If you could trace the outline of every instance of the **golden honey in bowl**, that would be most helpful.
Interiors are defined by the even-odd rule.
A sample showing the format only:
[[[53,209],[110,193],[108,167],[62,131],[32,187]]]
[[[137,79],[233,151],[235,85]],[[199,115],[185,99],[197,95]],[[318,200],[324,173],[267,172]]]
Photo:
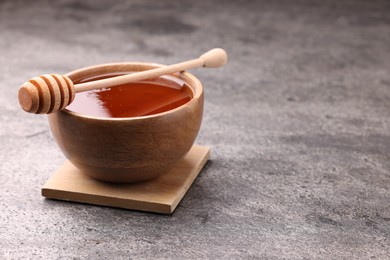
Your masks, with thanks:
[[[121,118],[146,116],[160,113],[171,110],[185,104],[192,99],[193,95],[192,91],[188,85],[181,81],[169,76],[163,76],[158,78],[151,80],[126,84],[109,88],[77,93],[75,99],[67,108],[68,110],[90,116],[114,118]],[[97,77],[86,78],[74,83],[76,84],[116,76],[119,74],[108,74]]]

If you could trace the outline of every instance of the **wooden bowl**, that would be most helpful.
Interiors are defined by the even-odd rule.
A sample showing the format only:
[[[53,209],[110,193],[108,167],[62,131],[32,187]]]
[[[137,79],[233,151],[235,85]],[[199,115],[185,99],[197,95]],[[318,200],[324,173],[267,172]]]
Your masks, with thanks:
[[[198,79],[188,72],[173,75],[187,83],[193,92],[193,98],[187,103],[174,109],[161,113],[148,116],[125,118],[111,118],[95,117],[81,114],[65,109],[59,112],[48,115],[50,128],[59,147],[67,158],[84,173],[96,179],[108,182],[121,183],[128,183],[149,180],[157,177],[169,171],[175,164],[182,157],[189,151],[193,144],[200,128],[202,118],[204,101],[202,84]],[[136,71],[141,71],[162,66],[157,64],[141,63],[110,63],[84,68],[66,74],[74,83],[82,79],[109,73]]]

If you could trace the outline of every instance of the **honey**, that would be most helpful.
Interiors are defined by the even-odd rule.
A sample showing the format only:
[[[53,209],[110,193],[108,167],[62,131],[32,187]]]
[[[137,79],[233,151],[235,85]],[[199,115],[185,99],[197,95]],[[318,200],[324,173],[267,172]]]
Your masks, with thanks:
[[[192,99],[193,95],[191,88],[184,82],[177,78],[170,76],[164,76],[151,80],[127,84],[103,89],[77,93],[74,101],[66,109],[85,115],[100,117],[119,118],[147,116],[171,110],[180,106],[186,103]],[[86,78],[75,82],[76,84],[116,76],[119,74],[108,74],[97,77]]]

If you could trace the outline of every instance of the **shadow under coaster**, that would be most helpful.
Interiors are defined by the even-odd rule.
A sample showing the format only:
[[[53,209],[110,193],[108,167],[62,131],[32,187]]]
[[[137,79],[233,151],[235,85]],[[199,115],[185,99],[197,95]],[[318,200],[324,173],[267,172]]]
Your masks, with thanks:
[[[210,153],[210,148],[204,146],[194,145],[184,158],[179,161],[171,171],[156,179],[144,182],[132,184],[114,184],[98,181],[84,174],[71,163],[67,161],[53,174],[42,188],[42,196],[47,198],[86,203],[98,205],[145,211],[169,214],[173,212],[208,160]]]

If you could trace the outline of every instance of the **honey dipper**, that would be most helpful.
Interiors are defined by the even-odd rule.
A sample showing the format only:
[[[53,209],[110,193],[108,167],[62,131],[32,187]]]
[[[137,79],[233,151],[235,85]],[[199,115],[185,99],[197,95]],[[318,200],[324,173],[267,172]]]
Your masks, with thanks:
[[[226,53],[223,49],[217,48],[209,51],[200,56],[199,58],[171,65],[148,70],[125,75],[78,84],[73,84],[70,78],[64,75],[48,74],[35,77],[22,85],[19,90],[18,96],[20,105],[24,111],[37,114],[47,114],[59,111],[63,109],[73,101],[76,93],[92,90],[117,86],[132,82],[153,78],[163,75],[183,71],[188,69],[200,67],[215,68],[222,67],[227,61],[227,57]]]

